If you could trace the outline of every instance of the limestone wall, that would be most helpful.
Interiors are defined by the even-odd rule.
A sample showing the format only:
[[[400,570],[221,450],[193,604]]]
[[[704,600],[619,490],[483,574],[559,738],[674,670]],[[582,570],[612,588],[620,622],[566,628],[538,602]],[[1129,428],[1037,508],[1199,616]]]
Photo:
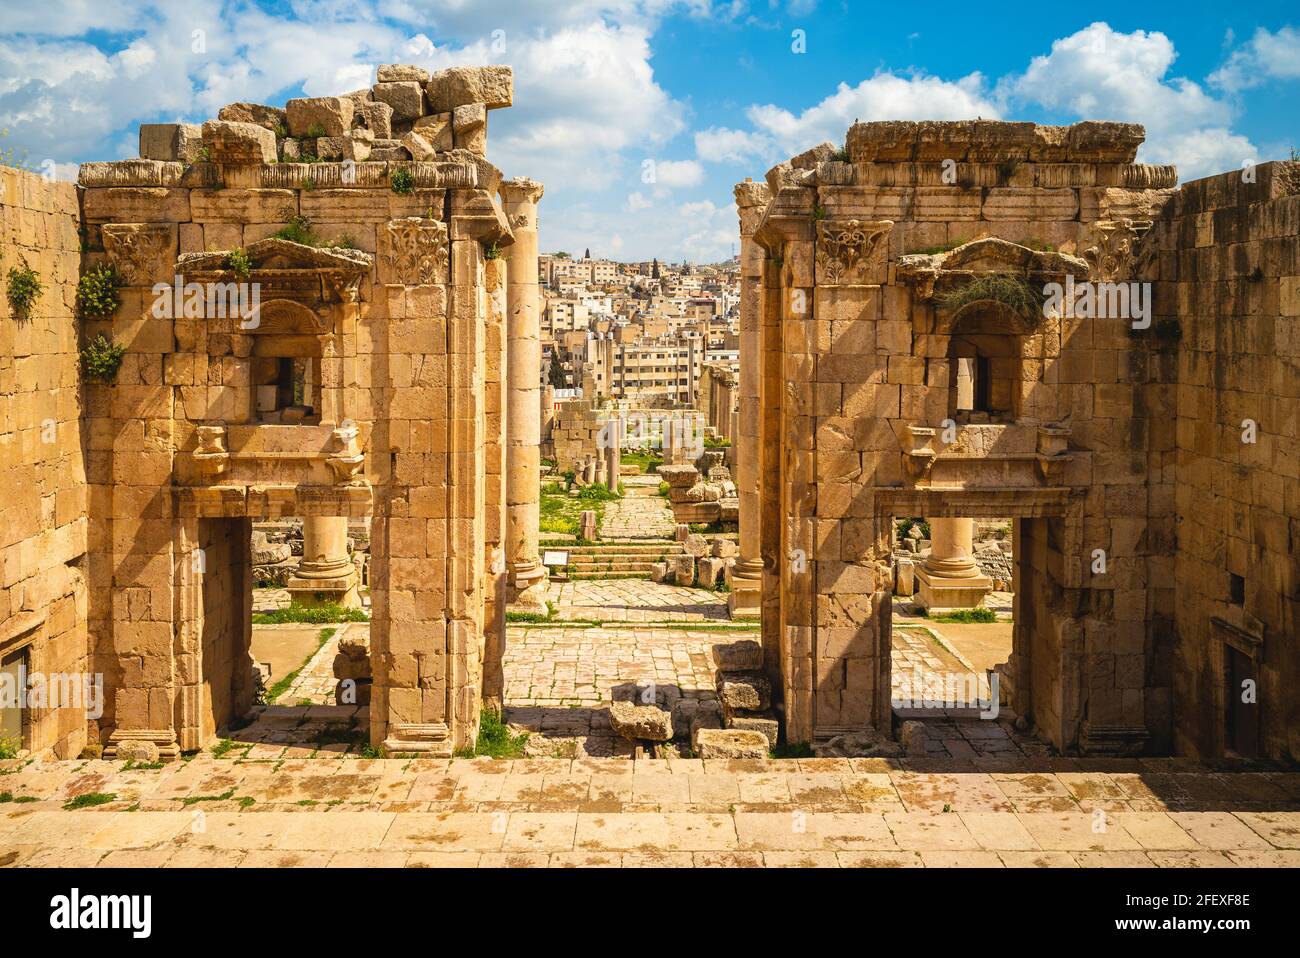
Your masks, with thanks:
[[[1173,169],[1132,163],[1144,132],[1134,125],[1087,123],[1066,127],[980,121],[957,123],[867,122],[850,128],[843,153],[828,143],[775,168],[766,177],[772,195],[753,234],[761,249],[764,370],[762,446],[773,458],[763,469],[764,558],[780,600],[765,604],[765,646],[780,649],[788,737],[799,740],[890,722],[888,536],[891,515],[991,518],[1005,516],[1044,524],[1036,598],[1016,597],[1041,608],[1035,621],[1018,614],[1012,668],[1022,707],[1056,746],[1099,752],[1134,751],[1169,735],[1169,678],[1142,667],[1172,616],[1172,593],[1152,588],[1167,561],[1169,519],[1147,521],[1173,489],[1163,456],[1172,449],[1172,388],[1148,359],[1157,346],[1154,333],[1135,336],[1126,319],[1067,315],[1029,298],[1049,282],[1129,280],[1135,268],[1136,243],[1176,181]],[[958,382],[965,362],[977,364],[986,386],[979,402],[963,404]],[[1099,549],[1106,563],[1095,572],[1090,560]]]
[[[502,176],[485,158],[486,139],[438,139],[428,156],[348,154],[341,162],[274,162],[288,144],[275,108],[235,104],[202,128],[200,152],[144,148],[145,159],[81,166],[88,265],[107,262],[124,278],[121,307],[113,317],[86,323],[86,335],[104,332],[127,350],[115,381],[86,385],[86,428],[91,436],[96,606],[91,615],[92,640],[102,667],[113,674],[109,743],[151,741],[165,756],[205,744],[205,611],[220,601],[241,602],[239,582],[205,574],[200,520],[340,516],[371,521],[372,662],[371,736],[394,752],[448,753],[475,738],[489,635],[501,630],[499,553],[503,494],[504,265],[496,256],[514,237],[495,195]],[[483,110],[509,105],[509,68],[456,69],[428,78],[415,68],[393,66],[358,103],[400,106],[406,125],[431,130],[453,113],[481,134]],[[176,275],[204,290],[241,281],[260,290],[260,311],[160,310]],[[288,103],[288,128],[341,125],[353,146],[367,140],[351,107],[337,97]],[[284,375],[308,367],[301,398],[283,404]]]
[[[1300,593],[1300,163],[1272,163],[1253,169],[1253,183],[1238,170],[1184,185],[1153,231],[1159,250],[1159,320],[1177,327],[1176,554],[1167,572],[1176,587],[1176,643],[1163,651],[1163,666],[1174,670],[1175,747],[1180,754],[1217,757],[1233,744],[1225,740],[1225,697],[1244,691],[1225,674],[1225,662],[1233,650],[1253,665],[1257,699],[1259,754],[1278,759],[1300,757]]]
[[[6,299],[0,308],[0,658],[25,655],[28,671],[44,673],[85,673],[87,669],[87,493],[78,389],[78,334],[73,312],[80,265],[77,192],[73,184],[48,182],[36,175],[0,166],[0,281],[23,263],[37,272],[45,289],[26,320],[15,317]],[[87,742],[86,712],[76,708],[38,708],[31,710],[24,745],[34,752],[74,759]]]

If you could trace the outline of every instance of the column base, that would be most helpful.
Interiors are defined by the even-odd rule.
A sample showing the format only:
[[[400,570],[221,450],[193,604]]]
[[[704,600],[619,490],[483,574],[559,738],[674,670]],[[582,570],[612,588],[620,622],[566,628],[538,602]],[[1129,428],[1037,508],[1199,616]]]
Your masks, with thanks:
[[[512,571],[508,605],[512,611],[544,612],[547,608],[545,599],[546,587],[549,580],[548,570],[539,563],[528,567],[523,567]]]
[[[761,616],[762,595],[760,578],[742,578],[735,575],[733,571],[729,570],[727,576],[730,592],[728,596],[728,608],[730,617],[734,620],[759,620]]]
[[[294,604],[304,606],[314,606],[333,604],[348,608],[361,608],[359,577],[354,566],[349,566],[347,571],[335,577],[325,578],[305,578],[296,575],[290,577],[286,585]]]
[[[930,613],[940,613],[980,607],[985,596],[992,591],[992,581],[989,577],[981,575],[965,578],[944,578],[929,572],[924,565],[918,565],[914,570],[917,591],[913,598],[914,604]]]
[[[134,751],[133,746],[142,745],[147,747],[151,745],[156,749],[158,761],[171,761],[179,758],[180,751],[174,732],[169,729],[118,729],[110,734],[109,741],[104,750],[104,758],[117,759],[120,749],[124,752]]]
[[[417,724],[395,723],[389,725],[387,738],[382,743],[383,747],[389,755],[417,753],[424,757],[450,758],[452,754],[452,741],[449,728],[445,723]]]

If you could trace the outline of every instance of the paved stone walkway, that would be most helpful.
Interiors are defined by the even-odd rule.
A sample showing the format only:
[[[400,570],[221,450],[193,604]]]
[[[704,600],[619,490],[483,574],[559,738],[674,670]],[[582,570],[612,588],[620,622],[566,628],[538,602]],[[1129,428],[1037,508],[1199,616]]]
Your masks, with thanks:
[[[591,579],[548,583],[546,598],[556,604],[559,618],[628,622],[655,622],[670,621],[695,622],[728,620],[726,595],[708,590],[673,585],[638,579]]]
[[[606,504],[600,530],[601,538],[662,539],[673,539],[676,524],[671,510],[666,500],[656,494],[661,479],[656,475],[636,477],[627,477],[623,480],[625,493],[622,499],[612,500]]]
[[[368,630],[369,625],[357,623],[341,623],[320,628],[335,630],[333,634],[303,667],[291,686],[278,700],[279,704],[293,706],[307,702],[318,705],[332,705],[335,700],[336,679],[333,673],[333,663],[338,651],[339,642],[345,633],[353,629]]]
[[[969,763],[940,773],[881,758],[739,761],[289,759],[277,762],[217,759],[205,754],[187,763],[131,771],[111,762],[0,763],[0,865],[126,867],[257,866],[833,866],[852,867],[1300,866],[1300,773],[1219,773],[1177,760],[1094,761],[1042,758],[1035,767],[976,771]],[[63,803],[89,793],[114,796],[105,804],[69,812]]]

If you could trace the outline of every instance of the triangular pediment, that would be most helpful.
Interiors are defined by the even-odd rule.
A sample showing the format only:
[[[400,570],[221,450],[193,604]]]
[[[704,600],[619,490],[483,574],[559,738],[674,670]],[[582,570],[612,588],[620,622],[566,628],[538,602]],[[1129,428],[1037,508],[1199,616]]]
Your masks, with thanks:
[[[365,272],[372,265],[373,257],[363,251],[339,247],[319,248],[279,238],[270,237],[250,243],[243,251],[250,261],[253,270],[338,270],[346,272]],[[228,270],[231,250],[184,254],[176,261],[180,272],[219,272]]]

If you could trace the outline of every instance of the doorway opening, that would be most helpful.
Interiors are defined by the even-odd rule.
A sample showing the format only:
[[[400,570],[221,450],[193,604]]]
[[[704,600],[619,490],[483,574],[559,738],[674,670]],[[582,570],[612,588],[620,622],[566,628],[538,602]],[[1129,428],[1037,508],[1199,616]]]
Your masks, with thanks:
[[[341,517],[306,517],[254,522],[246,518],[199,520],[202,593],[200,740],[221,755],[269,758],[369,752],[369,708],[371,677],[369,655],[368,522]]]

